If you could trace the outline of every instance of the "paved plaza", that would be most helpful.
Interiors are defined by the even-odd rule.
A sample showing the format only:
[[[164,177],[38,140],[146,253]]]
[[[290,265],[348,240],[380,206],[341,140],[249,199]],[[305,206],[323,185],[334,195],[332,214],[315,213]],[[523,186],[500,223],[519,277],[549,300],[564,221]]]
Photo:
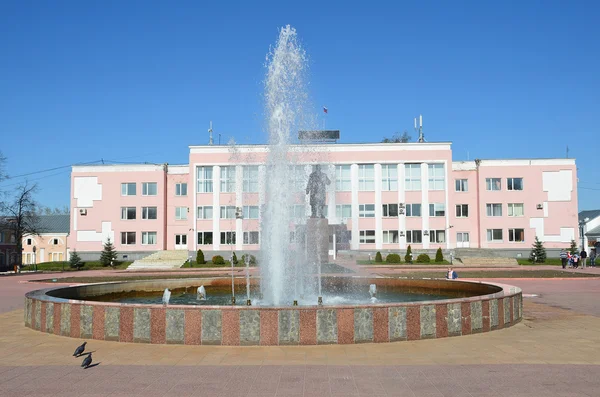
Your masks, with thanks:
[[[118,396],[144,395],[149,396],[370,396],[600,396],[600,378],[596,376],[600,368],[600,306],[596,303],[600,290],[600,279],[507,279],[494,281],[520,286],[524,293],[524,320],[513,327],[483,334],[439,339],[377,344],[257,347],[194,346],[137,344],[90,340],[87,347],[93,354],[94,367],[85,370],[79,367],[82,359],[71,357],[81,340],[37,332],[23,326],[23,294],[28,291],[49,286],[34,281],[49,275],[25,275],[0,276],[0,396]],[[85,276],[104,273],[88,271]]]

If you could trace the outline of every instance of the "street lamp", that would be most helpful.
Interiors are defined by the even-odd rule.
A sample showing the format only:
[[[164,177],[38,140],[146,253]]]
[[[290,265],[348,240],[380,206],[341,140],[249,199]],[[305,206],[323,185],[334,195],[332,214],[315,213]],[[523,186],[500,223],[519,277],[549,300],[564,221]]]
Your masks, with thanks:
[[[584,241],[585,237],[584,232],[585,234],[585,227],[586,225],[589,221],[590,220],[588,216],[584,219],[579,221],[580,232],[581,242],[581,250],[585,250]]]
[[[32,249],[34,256],[33,254],[34,260],[34,271],[37,272],[37,262],[36,253],[37,247],[34,245]],[[64,264],[63,265],[64,267]]]

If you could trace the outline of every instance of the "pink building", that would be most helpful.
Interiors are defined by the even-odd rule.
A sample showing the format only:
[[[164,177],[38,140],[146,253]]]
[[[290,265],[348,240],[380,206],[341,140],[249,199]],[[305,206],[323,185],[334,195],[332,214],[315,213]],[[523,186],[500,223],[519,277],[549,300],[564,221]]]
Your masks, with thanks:
[[[383,250],[404,251],[409,244],[416,250],[467,248],[491,248],[504,251],[506,255],[527,254],[536,235],[549,250],[567,247],[578,234],[576,168],[574,159],[484,160],[453,162],[450,142],[426,143],[323,144],[291,146],[289,155],[296,165],[289,172],[297,192],[296,202],[289,209],[299,223],[305,222],[310,210],[304,190],[313,164],[321,164],[332,182],[327,193],[327,215],[330,225],[336,225],[338,248],[365,251]],[[268,147],[264,145],[240,145],[236,146],[190,146],[189,165],[131,165],[75,166],[72,171],[71,205],[72,211],[68,248],[89,255],[98,255],[107,237],[113,240],[118,251],[133,260],[159,250],[250,251],[260,248],[259,217],[263,201],[264,173]]]

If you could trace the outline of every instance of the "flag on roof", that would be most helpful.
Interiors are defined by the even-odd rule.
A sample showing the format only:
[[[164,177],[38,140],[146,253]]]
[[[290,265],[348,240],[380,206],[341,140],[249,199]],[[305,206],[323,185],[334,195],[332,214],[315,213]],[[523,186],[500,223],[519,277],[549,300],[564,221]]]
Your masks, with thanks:
[[[323,106],[323,109],[324,113],[328,113],[328,111],[327,107]]]

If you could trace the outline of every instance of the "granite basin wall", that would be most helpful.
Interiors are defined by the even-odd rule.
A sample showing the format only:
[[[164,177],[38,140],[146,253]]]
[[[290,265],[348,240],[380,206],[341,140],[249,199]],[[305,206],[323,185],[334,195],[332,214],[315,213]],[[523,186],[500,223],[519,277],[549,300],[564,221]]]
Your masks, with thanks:
[[[488,294],[465,298],[418,302],[353,306],[256,307],[236,306],[141,305],[81,300],[86,293],[94,295],[137,289],[144,290],[185,287],[195,285],[189,279],[145,282],[112,283],[32,291],[25,296],[24,326],[40,331],[64,336],[126,342],[162,344],[229,345],[300,345],[374,343],[437,338],[491,331],[512,326],[520,321],[522,316],[522,294],[519,288],[502,284],[432,280],[363,279],[364,284],[374,283],[392,288],[394,282],[404,284],[413,280],[415,289],[425,289],[429,283],[434,290],[465,288]],[[221,283],[220,278],[202,283]]]

